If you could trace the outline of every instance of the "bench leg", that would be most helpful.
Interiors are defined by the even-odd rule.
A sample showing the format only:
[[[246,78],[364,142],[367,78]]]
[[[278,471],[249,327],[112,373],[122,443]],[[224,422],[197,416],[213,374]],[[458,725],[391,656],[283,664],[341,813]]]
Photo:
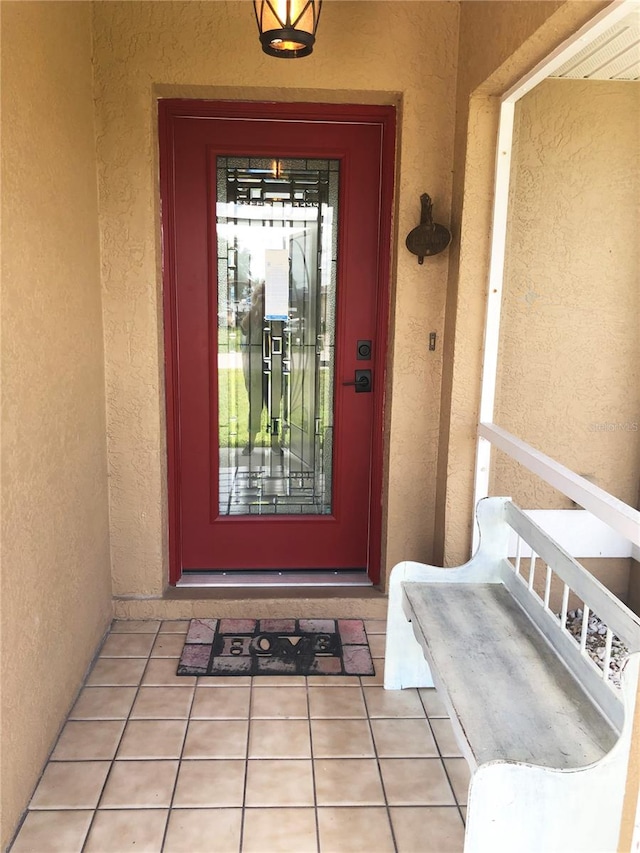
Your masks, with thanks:
[[[430,670],[420,646],[414,635],[411,623],[407,620],[402,607],[402,596],[401,581],[410,580],[410,563],[399,563],[392,571],[390,579],[386,642],[384,686],[387,689],[398,689],[414,687],[433,687],[434,683]]]

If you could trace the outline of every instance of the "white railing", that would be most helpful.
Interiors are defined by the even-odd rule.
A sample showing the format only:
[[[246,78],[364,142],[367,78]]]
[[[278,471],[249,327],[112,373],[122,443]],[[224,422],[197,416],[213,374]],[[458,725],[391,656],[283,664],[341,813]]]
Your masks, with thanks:
[[[630,543],[627,552],[618,541],[615,556],[631,556],[640,560],[640,512],[568,468],[495,424],[481,423],[478,429],[479,440],[504,452],[586,510]],[[476,492],[474,496],[474,506],[483,497],[488,496],[490,453],[485,452],[482,456],[482,465],[476,475]],[[599,552],[579,554],[581,557],[596,556],[614,556],[611,552],[603,553],[602,547]],[[583,518],[571,518],[572,510],[564,511],[567,515],[567,525],[573,520],[583,522]],[[474,551],[478,541],[474,540]]]

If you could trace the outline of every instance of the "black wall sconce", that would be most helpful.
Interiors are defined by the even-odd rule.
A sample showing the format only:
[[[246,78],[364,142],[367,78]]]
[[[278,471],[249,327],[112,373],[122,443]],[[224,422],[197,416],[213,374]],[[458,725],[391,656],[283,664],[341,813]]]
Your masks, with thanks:
[[[440,253],[450,244],[451,234],[447,228],[439,224],[433,222],[432,215],[433,204],[429,195],[425,193],[420,196],[421,206],[421,213],[420,224],[409,233],[406,239],[406,245],[410,252],[417,255],[419,264],[423,264],[424,257]]]
[[[312,53],[322,4],[322,0],[254,0],[254,7],[263,51],[269,55],[281,58],[297,58],[306,56]]]

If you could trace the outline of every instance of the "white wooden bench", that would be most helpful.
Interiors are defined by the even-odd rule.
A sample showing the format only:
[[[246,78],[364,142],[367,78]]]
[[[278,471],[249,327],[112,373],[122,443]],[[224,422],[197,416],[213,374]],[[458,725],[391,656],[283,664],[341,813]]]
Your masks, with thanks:
[[[444,569],[406,561],[393,568],[390,581],[384,685],[388,689],[436,686],[446,706],[460,747],[471,768],[464,853],[583,853],[612,853],[617,849],[640,661],[640,620],[507,498],[486,498],[477,505],[481,544],[473,558],[460,568]],[[600,667],[591,659],[586,648],[586,625],[590,614],[596,614],[607,626],[605,657]],[[609,664],[612,639],[615,634],[629,649],[620,687],[615,686]],[[585,612],[582,635],[576,638],[566,628],[567,611],[578,599]],[[518,534],[517,558],[508,559],[510,539]],[[541,596],[535,590],[542,563],[544,587]]]

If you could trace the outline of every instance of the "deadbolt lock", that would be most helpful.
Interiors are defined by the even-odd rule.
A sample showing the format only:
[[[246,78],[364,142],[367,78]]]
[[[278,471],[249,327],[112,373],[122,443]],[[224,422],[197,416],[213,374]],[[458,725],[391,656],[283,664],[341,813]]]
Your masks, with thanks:
[[[370,360],[372,353],[372,340],[357,340],[357,352],[356,356],[357,360]]]

